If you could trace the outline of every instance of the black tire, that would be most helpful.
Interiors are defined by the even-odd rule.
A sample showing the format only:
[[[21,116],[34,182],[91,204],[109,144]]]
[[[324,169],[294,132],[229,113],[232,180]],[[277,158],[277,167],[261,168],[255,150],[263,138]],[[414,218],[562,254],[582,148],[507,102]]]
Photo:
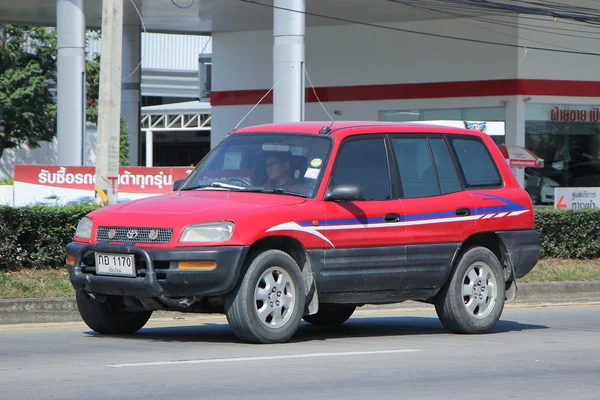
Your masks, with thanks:
[[[452,276],[436,297],[435,307],[438,316],[445,327],[453,332],[471,334],[484,333],[492,329],[500,318],[503,311],[505,299],[505,284],[502,266],[493,252],[483,247],[473,247],[463,252],[459,257]],[[476,278],[472,280],[468,275]]]
[[[122,298],[118,296],[106,296],[106,302],[101,302],[94,299],[85,299],[77,293],[76,300],[80,315],[88,327],[96,332],[103,334],[131,334],[136,332],[144,326],[152,315],[152,311],[141,311],[129,312],[121,310]]]
[[[303,277],[297,264],[287,253],[277,250],[269,250],[259,254],[252,260],[245,273],[234,290],[226,296],[225,307],[228,322],[237,337],[241,340],[252,343],[279,343],[284,342],[291,338],[296,331],[300,323],[305,303],[305,289]],[[281,287],[284,278],[291,283]],[[259,315],[259,309],[263,309],[262,319]],[[273,284],[267,283],[267,279],[272,279]],[[266,301],[260,300],[261,295]],[[289,307],[285,308],[284,301]]]
[[[307,322],[311,324],[323,326],[338,326],[344,323],[351,317],[357,307],[353,305],[323,304],[319,304],[319,308],[317,314],[306,315],[302,318]]]

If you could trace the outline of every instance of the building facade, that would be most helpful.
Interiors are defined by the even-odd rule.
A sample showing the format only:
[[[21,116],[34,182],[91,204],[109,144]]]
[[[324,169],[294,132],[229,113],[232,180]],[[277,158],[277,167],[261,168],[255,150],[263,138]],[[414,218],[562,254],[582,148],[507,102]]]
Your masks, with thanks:
[[[528,148],[546,160],[544,168],[533,170],[514,169],[515,173],[534,198],[547,186],[600,186],[599,110],[600,84],[596,65],[600,52],[600,29],[594,16],[600,13],[600,4],[591,0],[566,0],[556,7],[553,2],[515,9],[505,2],[443,2],[405,0],[377,2],[350,0],[341,5],[333,0],[305,3],[307,12],[304,48],[305,120],[370,120],[413,121],[438,120],[502,124],[505,133],[494,139],[497,143]],[[236,0],[209,1],[199,0],[182,9],[171,3],[157,0],[136,0],[141,18],[125,1],[126,40],[132,41],[142,19],[150,32],[171,32],[212,35],[212,41],[206,51],[212,54],[210,147],[215,147],[234,127],[273,121],[272,88],[283,76],[274,76],[273,8],[294,4],[295,0],[280,0],[258,4]],[[39,0],[25,14],[10,5],[18,0],[7,0],[7,7],[0,6],[2,18],[40,22],[57,20],[53,7]],[[101,6],[90,2],[83,13],[87,26],[99,26]],[[162,43],[156,53],[170,62],[188,54]],[[130,45],[124,65],[130,67],[146,57]],[[142,165],[143,136],[137,131],[130,133],[139,146],[134,161]],[[148,80],[142,75],[142,93]],[[489,3],[500,5],[492,10]],[[58,6],[68,0],[57,0]]]
[[[351,25],[308,27],[306,34],[306,69],[315,87],[314,92],[307,80],[306,99],[306,120],[325,120],[329,118],[318,101],[317,97],[333,118],[340,120],[371,120],[404,121],[443,120],[489,122],[503,122],[505,136],[495,141],[499,144],[524,146],[545,159],[545,169],[514,171],[533,196],[538,196],[544,185],[577,186],[600,186],[600,97],[600,83],[595,65],[600,52],[599,29],[589,25],[554,21],[550,19],[533,21],[529,16],[488,16],[476,21],[472,18],[442,19],[382,24],[386,27]],[[214,33],[213,80],[211,99],[213,114],[213,145],[221,140],[273,84],[271,62],[272,55],[271,30]],[[270,98],[266,98],[241,125],[266,122],[271,118]],[[244,59],[244,69],[237,68],[236,59]],[[476,39],[476,41],[453,39],[447,37]],[[425,34],[407,34],[406,31],[417,31]]]

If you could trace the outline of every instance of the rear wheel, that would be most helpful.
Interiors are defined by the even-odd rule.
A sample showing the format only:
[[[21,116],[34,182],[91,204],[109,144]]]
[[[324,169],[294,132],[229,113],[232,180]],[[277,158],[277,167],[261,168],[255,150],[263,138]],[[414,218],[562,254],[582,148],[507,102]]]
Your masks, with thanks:
[[[123,298],[118,296],[107,296],[104,302],[94,299],[86,299],[77,293],[76,300],[79,312],[83,320],[90,329],[102,334],[131,334],[136,332],[143,327],[152,315],[152,311],[141,311],[129,312],[124,309],[123,302]]]
[[[245,341],[255,343],[275,343],[287,341],[296,331],[301,320],[305,302],[305,291],[304,282],[299,268],[294,259],[284,252],[277,250],[268,250],[260,254],[252,260],[245,274],[238,285],[226,298],[226,313],[229,324],[238,338]]]
[[[320,304],[319,305],[318,313],[311,315],[306,315],[302,318],[307,322],[311,324],[325,326],[338,326],[344,323],[351,317],[357,307],[353,305]]]
[[[505,286],[503,269],[495,254],[485,247],[474,247],[461,254],[451,280],[445,285],[436,298],[435,309],[441,321],[447,329],[457,333],[483,333],[493,328],[499,320],[503,310],[505,299]]]

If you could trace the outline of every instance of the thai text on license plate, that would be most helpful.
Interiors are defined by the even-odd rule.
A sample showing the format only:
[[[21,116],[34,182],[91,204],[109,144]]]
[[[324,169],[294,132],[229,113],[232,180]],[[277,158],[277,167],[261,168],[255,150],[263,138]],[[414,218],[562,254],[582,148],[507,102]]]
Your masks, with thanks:
[[[134,255],[130,254],[95,253],[96,269],[96,273],[99,275],[108,275],[119,276],[134,277],[136,276]]]

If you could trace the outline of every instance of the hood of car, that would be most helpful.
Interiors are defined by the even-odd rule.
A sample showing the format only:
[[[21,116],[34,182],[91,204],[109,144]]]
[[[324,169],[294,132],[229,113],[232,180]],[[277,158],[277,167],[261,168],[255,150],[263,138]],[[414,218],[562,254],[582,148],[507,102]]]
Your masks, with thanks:
[[[234,220],[237,215],[246,215],[261,209],[278,207],[304,203],[306,198],[285,195],[213,190],[200,190],[198,191],[180,191],[133,201],[100,209],[89,215],[96,225],[152,227],[174,227],[196,222],[228,220]]]

